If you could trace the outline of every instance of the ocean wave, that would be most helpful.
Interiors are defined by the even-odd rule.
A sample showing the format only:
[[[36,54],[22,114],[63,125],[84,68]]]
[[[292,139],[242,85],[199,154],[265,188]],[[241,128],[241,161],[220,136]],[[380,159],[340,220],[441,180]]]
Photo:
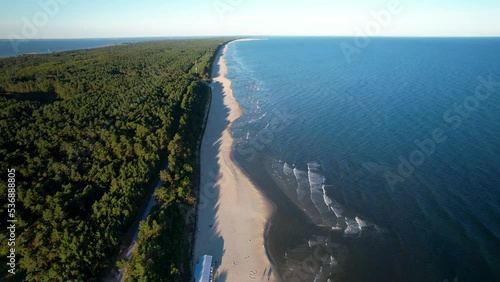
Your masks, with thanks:
[[[330,239],[326,236],[313,235],[308,241],[308,246],[312,248],[313,247],[323,244],[327,244],[329,240]]]
[[[347,228],[343,231],[346,236],[350,236],[359,235],[361,231],[361,229],[358,223],[355,219],[347,217],[345,217],[345,223],[347,224]]]
[[[310,190],[308,187],[308,182],[304,179],[307,179],[307,173],[298,169],[295,166],[293,169],[293,173],[295,177],[297,183],[297,187],[296,189],[297,193],[297,197],[298,199],[304,206],[307,205],[310,199]]]
[[[328,197],[326,193],[326,185],[323,185],[322,187],[323,191],[323,195],[325,204],[329,207],[330,211],[334,213],[337,218],[343,218],[344,211],[341,205],[336,201],[332,198]]]
[[[317,162],[311,162],[307,164],[308,168],[308,176],[310,191],[311,200],[316,208],[320,213],[324,223],[330,226],[334,226],[337,222],[330,212],[330,210],[326,202],[324,188],[325,177],[323,175],[321,171],[321,165]]]
[[[290,165],[289,161],[276,160],[272,167],[275,175],[288,182],[288,186],[296,184],[295,189],[287,191],[287,194],[293,197],[294,192],[296,193],[298,204],[313,221],[319,226],[326,226],[336,233],[342,232],[345,236],[354,237],[363,235],[363,230],[373,233],[373,231],[381,233],[383,229],[374,224],[362,219],[362,217],[348,210],[331,196],[327,194],[329,189],[334,185],[327,185],[322,166],[318,161],[307,162],[307,171],[301,170],[294,165]],[[318,246],[324,238],[319,241],[313,238],[308,241],[308,247]]]
[[[358,225],[361,230],[365,227],[367,226],[367,225],[366,221],[362,220],[357,216],[355,217],[355,221],[356,221]]]
[[[287,162],[284,162],[283,167],[283,172],[287,177],[291,177],[294,174],[293,169]]]

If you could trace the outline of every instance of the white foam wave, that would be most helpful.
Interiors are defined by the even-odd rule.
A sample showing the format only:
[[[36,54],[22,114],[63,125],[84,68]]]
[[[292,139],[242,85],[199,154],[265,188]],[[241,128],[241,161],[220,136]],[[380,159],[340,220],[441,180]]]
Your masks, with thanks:
[[[319,236],[313,235],[308,241],[308,246],[312,248],[312,247],[317,246],[323,244],[327,244],[328,242],[328,237],[326,236]]]
[[[345,211],[343,206],[332,197],[327,195],[327,185],[324,184],[326,180],[322,172],[321,164],[317,162],[311,162],[307,163],[307,172],[301,170],[285,162],[281,162],[277,164],[276,171],[284,174],[288,177],[294,176],[297,183],[296,191],[298,200],[302,207],[311,218],[318,224],[330,227],[332,231],[343,232],[345,236],[355,237],[360,236],[366,232],[371,232],[370,230],[381,232],[380,228],[374,224],[362,219],[358,216],[354,215],[351,211]],[[313,238],[308,241],[309,247],[317,246],[322,242]],[[320,213],[318,218],[316,211]]]
[[[330,210],[334,213],[337,218],[342,218],[344,212],[342,207],[338,202],[331,198],[326,195],[326,187],[324,184],[322,187],[323,192],[323,196],[325,204],[327,205]]]
[[[307,202],[310,195],[310,191],[307,186],[307,182],[305,182],[305,179],[307,179],[307,174],[303,171],[300,170],[294,167],[293,172],[297,182],[297,197],[300,203],[301,202],[305,207],[307,204]]]
[[[293,174],[293,170],[287,162],[285,162],[283,166],[283,172],[286,176],[291,177]]]
[[[325,177],[321,174],[321,165],[316,162],[311,162],[307,164],[308,168],[308,177],[311,194],[311,199],[317,209],[320,213],[324,222],[330,226],[334,226],[337,222],[330,212],[327,202],[331,202],[331,200],[326,196],[324,188]]]
[[[330,257],[330,266],[331,266],[333,267],[338,265],[338,263],[334,256],[332,254]]]
[[[355,219],[346,217],[345,220],[347,227],[344,231],[344,234],[348,236],[358,235],[359,234],[361,230],[360,227]]]
[[[314,282],[319,282],[324,281],[323,278],[322,271],[323,273],[323,266],[320,266],[319,271],[320,272],[317,272],[315,277]],[[313,269],[310,265],[310,269],[314,274],[315,269]]]
[[[355,219],[355,220],[357,223],[360,229],[362,229],[367,226],[367,222],[363,220],[356,216]]]
[[[344,229],[338,222],[337,225],[332,227],[331,230],[333,231],[337,231],[344,230]]]

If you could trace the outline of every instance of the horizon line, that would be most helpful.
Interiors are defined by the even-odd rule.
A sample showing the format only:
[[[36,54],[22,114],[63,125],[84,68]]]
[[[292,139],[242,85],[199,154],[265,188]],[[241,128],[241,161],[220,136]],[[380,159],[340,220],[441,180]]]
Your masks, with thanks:
[[[176,35],[172,36],[129,36],[107,37],[62,37],[32,38],[0,38],[1,41],[14,41],[21,40],[19,41],[40,40],[85,40],[121,39],[167,39],[171,38],[175,39],[190,38],[225,38],[230,37],[245,38],[268,37],[266,38],[279,37],[312,38],[316,38],[320,37],[325,38],[354,38],[358,37],[381,38],[500,38],[500,35],[487,36],[481,35],[389,35],[367,36],[345,35],[184,35]]]

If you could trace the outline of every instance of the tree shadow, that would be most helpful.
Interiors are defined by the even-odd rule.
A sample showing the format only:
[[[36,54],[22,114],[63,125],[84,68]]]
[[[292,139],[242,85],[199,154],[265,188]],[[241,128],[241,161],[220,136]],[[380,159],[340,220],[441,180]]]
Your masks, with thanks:
[[[28,92],[30,93],[0,93],[0,97],[4,97],[6,98],[13,99],[21,101],[34,101],[39,102],[43,104],[46,104],[54,102],[58,100],[61,100],[56,93],[33,92],[32,92]]]
[[[210,254],[215,262],[214,272],[218,281],[226,281],[228,272],[224,271],[218,274],[217,269],[221,264],[224,253],[224,241],[219,230],[218,218],[220,189],[218,182],[220,179],[220,168],[218,162],[218,155],[221,148],[221,140],[223,133],[228,125],[227,117],[229,116],[229,110],[224,104],[223,100],[222,85],[218,83],[211,83],[211,103],[204,135],[202,141],[200,152],[200,185],[196,233],[196,240],[193,260],[195,265],[201,256]],[[218,74],[218,65],[214,64],[214,74]],[[219,61],[217,56],[215,62]]]
[[[220,273],[215,277],[215,281],[220,282],[226,282],[228,277],[227,278],[227,273],[228,272],[224,271]]]

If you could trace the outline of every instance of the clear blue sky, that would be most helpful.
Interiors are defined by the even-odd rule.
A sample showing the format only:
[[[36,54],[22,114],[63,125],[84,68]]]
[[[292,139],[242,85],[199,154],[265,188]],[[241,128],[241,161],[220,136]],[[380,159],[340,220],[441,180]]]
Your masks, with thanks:
[[[357,35],[358,30],[363,30],[374,20],[373,13],[382,10],[386,10],[391,0],[222,0],[36,0],[0,0],[0,38],[88,38],[113,37],[186,36],[229,35]],[[396,0],[403,9],[400,13],[393,14],[390,23],[382,28],[373,35],[382,36],[500,36],[500,0]],[[50,9],[44,8],[44,3],[49,5]]]

